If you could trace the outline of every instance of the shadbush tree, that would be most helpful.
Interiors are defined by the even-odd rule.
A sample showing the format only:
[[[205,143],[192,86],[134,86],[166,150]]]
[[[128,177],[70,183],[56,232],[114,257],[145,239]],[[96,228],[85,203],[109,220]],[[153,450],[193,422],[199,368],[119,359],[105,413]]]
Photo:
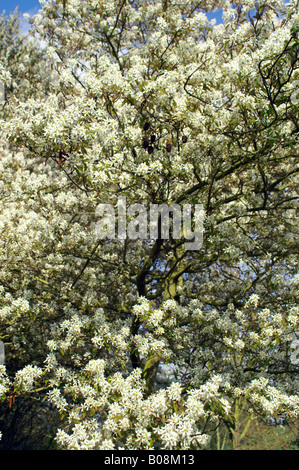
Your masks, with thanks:
[[[3,123],[3,137],[20,151],[2,151],[1,246],[1,338],[6,342],[7,362],[2,368],[2,394],[8,404],[8,393],[13,390],[17,401],[21,396],[43,397],[66,417],[56,436],[60,447],[74,449],[198,449],[207,445],[219,422],[227,425],[233,449],[239,444],[238,405],[242,405],[250,418],[297,420],[299,409],[296,354],[298,323],[298,229],[296,217],[298,194],[298,15],[296,2],[220,2],[87,0],[47,1],[33,21],[33,32],[46,43],[47,62],[56,75],[46,96],[20,100],[11,108],[12,116]],[[120,197],[125,197],[128,210],[149,209],[151,204],[203,206],[203,243],[200,250],[187,250],[184,236],[164,238],[160,229],[154,238],[138,239],[142,219],[135,218],[136,237],[102,239],[97,232],[97,206],[103,202],[117,209]],[[217,24],[210,15],[221,8],[223,21]]]

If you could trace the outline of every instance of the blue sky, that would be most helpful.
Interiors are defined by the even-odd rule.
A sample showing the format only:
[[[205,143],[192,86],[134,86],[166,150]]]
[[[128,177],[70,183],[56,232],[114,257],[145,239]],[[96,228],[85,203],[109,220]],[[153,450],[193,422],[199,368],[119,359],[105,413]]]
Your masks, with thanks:
[[[18,6],[19,7],[19,11],[23,13],[28,12],[34,14],[40,7],[40,5],[39,0],[0,0],[0,13],[4,10],[6,10],[6,14],[7,14],[12,11]],[[208,15],[209,18],[214,17],[217,19],[217,23],[221,22],[221,13],[212,13]]]
[[[41,7],[39,0],[0,0],[0,15],[5,9],[5,15],[9,15],[10,12],[14,12],[17,6],[20,13],[28,13],[31,17],[38,12]],[[30,30],[30,26],[27,20],[20,17],[20,25],[21,31],[25,34]]]
[[[0,0],[0,12],[2,13],[3,10],[5,10],[7,15],[10,11],[14,11],[17,6],[19,7],[19,11],[23,13],[27,12],[30,10],[35,8],[39,10],[40,6],[39,0]]]

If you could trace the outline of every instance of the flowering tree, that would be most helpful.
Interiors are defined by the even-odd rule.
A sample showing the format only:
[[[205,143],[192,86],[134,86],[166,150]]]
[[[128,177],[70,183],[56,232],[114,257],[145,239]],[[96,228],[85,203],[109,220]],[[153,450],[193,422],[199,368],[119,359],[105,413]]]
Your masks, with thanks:
[[[256,2],[192,2],[96,0],[46,1],[33,21],[33,32],[47,44],[48,65],[55,74],[50,89],[43,97],[17,98],[3,127],[2,174],[6,176],[1,187],[1,284],[0,339],[6,343],[6,363],[1,370],[1,392],[4,400],[13,392],[15,401],[24,396],[46,398],[66,418],[56,434],[59,446],[72,449],[195,449],[205,447],[219,423],[224,423],[230,434],[233,448],[237,448],[238,411],[241,405],[249,417],[297,419],[299,410],[296,355],[296,333],[298,329],[297,205],[298,195],[298,107],[296,86],[298,70],[298,14],[295,0],[285,6],[282,1]],[[145,240],[135,237],[104,239],[97,236],[97,207],[101,202],[116,207],[121,196],[128,204],[180,206],[202,204],[204,211],[203,245],[200,250],[187,250],[184,237],[164,239],[161,234]],[[214,10],[221,9],[224,21],[217,25],[209,16]]]

